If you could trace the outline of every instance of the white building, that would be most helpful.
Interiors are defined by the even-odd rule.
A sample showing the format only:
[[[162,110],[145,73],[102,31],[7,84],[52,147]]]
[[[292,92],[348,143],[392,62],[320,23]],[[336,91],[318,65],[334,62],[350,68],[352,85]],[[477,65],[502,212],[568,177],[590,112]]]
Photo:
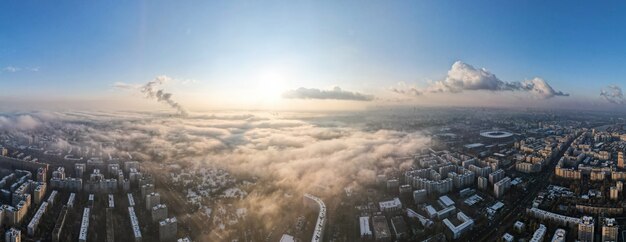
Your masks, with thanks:
[[[443,222],[447,229],[448,236],[452,239],[457,239],[461,237],[463,233],[467,232],[467,231],[471,230],[474,224],[474,221],[463,213],[464,212],[460,212],[458,213],[457,214],[457,219],[462,222],[461,223],[461,224],[455,226],[448,218],[444,219]]]
[[[68,201],[66,205],[69,207],[67,208],[73,208],[74,206],[75,199],[76,195],[75,193],[71,193],[69,196]]]
[[[84,210],[81,225],[79,233],[79,242],[85,242],[87,241],[87,237],[89,225],[90,208],[86,207]]]
[[[560,228],[556,230],[552,239],[551,242],[565,242],[566,240],[566,231],[563,229]]]
[[[361,239],[370,239],[373,237],[373,233],[372,233],[369,221],[369,216],[359,217],[360,227],[360,233]]]
[[[397,197],[392,200],[379,202],[380,211],[385,212],[393,212],[400,211],[402,208],[402,204],[399,198],[398,199]]]
[[[531,242],[540,242],[544,241],[545,235],[547,231],[546,225],[540,224],[539,228],[534,232],[533,237],[528,241]]]
[[[502,238],[502,241],[505,242],[513,242],[514,240],[514,236],[508,233],[505,233]]]
[[[131,227],[133,231],[133,234],[135,242],[139,242],[142,240],[142,236],[140,228],[137,217],[134,210],[134,207],[128,207],[129,214],[129,218],[131,223]]]

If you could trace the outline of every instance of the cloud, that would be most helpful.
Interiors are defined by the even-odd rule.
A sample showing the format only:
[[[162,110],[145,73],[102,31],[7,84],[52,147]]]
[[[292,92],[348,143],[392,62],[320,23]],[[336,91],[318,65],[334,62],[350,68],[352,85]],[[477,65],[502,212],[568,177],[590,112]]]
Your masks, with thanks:
[[[114,88],[121,89],[139,89],[141,86],[142,85],[129,83],[121,82],[116,82],[112,85]]]
[[[450,70],[448,71],[447,76],[444,80],[435,82],[426,89],[430,92],[450,92],[454,93],[461,92],[465,90],[489,90],[493,91],[504,90],[512,90],[513,87],[497,78],[495,75],[483,68],[477,69],[470,65],[457,60],[452,66]]]
[[[414,86],[410,86],[403,82],[399,82],[397,87],[391,87],[389,90],[395,93],[411,96],[420,96],[424,93],[416,87]]]
[[[28,67],[24,68],[13,66],[7,66],[1,69],[0,68],[0,72],[13,73],[23,71],[37,72],[39,71],[39,67]]]
[[[607,101],[614,104],[626,104],[626,100],[624,97],[622,90],[619,86],[615,85],[609,85],[606,90],[602,89],[600,94],[602,98],[603,98]]]
[[[325,99],[342,100],[365,101],[370,101],[374,100],[374,96],[360,93],[358,92],[352,92],[343,90],[339,87],[335,87],[331,90],[322,90],[314,88],[307,88],[301,87],[294,90],[290,90],[282,94],[283,98],[294,99]]]
[[[35,129],[41,125],[41,121],[31,115],[20,115],[16,116],[0,116],[0,127],[4,130],[17,130],[22,131]]]
[[[514,90],[520,90],[527,91],[539,97],[546,99],[551,98],[557,96],[569,96],[569,94],[561,91],[555,91],[546,81],[541,78],[536,77],[530,80],[526,80],[520,83],[521,84],[519,88]],[[512,85],[518,85],[515,81]]]
[[[21,68],[13,66],[8,66],[2,69],[4,73],[5,72],[11,72],[11,73],[20,71],[21,69]]]
[[[569,96],[569,94],[559,91],[554,90],[546,81],[538,77],[528,80],[511,82],[503,81],[494,74],[484,68],[477,68],[461,61],[456,61],[448,72],[446,78],[442,80],[433,82],[427,87],[421,90],[414,87],[403,85],[390,89],[396,93],[413,96],[418,96],[424,93],[460,93],[466,91],[491,91],[495,92],[504,91],[514,91],[527,92],[539,98],[547,99],[559,96]]]

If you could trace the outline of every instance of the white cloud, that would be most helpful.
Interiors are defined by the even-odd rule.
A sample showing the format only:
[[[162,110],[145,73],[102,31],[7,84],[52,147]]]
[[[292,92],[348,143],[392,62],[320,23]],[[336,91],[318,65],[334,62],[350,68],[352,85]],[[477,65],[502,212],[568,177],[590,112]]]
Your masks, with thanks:
[[[527,92],[539,98],[548,99],[557,96],[569,96],[569,94],[559,91],[554,90],[546,81],[540,78],[536,77],[530,80],[510,82],[503,81],[494,74],[484,68],[477,68],[461,61],[456,61],[448,72],[446,78],[432,83],[424,89],[419,89],[413,86],[400,85],[391,89],[392,92],[412,96],[418,96],[424,93],[460,93],[466,91],[491,91],[495,92],[504,91],[514,91]]]

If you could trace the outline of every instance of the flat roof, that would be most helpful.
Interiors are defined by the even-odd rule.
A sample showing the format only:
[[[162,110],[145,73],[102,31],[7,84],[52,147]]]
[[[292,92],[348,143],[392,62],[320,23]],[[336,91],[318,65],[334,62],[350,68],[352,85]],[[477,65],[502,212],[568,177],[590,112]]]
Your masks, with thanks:
[[[439,196],[439,201],[441,201],[441,202],[444,206],[448,207],[455,204],[455,202],[450,199],[447,195],[445,195],[440,197]]]

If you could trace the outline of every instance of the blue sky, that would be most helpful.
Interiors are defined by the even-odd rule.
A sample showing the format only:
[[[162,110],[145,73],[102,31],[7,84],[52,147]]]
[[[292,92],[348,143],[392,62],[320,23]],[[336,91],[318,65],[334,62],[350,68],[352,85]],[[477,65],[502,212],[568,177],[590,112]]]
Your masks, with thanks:
[[[167,86],[179,96],[188,96],[195,100],[207,97],[205,103],[214,103],[220,98],[253,96],[266,86],[267,78],[282,79],[276,88],[293,89],[300,87],[326,89],[336,86],[348,90],[383,96],[388,88],[402,82],[420,87],[429,86],[428,82],[444,79],[452,64],[459,60],[477,67],[484,67],[504,81],[520,81],[538,76],[544,79],[554,88],[571,94],[567,99],[597,98],[601,88],[611,84],[626,84],[626,13],[626,2],[612,1],[603,3],[560,1],[244,1],[104,1],[96,2],[74,1],[49,2],[35,1],[2,1],[0,8],[0,96],[15,97],[83,98],[96,96],[102,98],[117,96],[111,85],[116,82],[143,84],[158,75],[167,75],[180,80],[190,79],[197,80],[192,84]]]

